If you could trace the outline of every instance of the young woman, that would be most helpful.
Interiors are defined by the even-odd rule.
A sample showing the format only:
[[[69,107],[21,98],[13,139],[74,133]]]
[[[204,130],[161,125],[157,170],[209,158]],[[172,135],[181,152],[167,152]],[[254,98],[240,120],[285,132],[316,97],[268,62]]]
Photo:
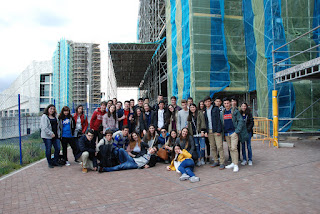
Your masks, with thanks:
[[[177,123],[178,111],[177,112],[174,106],[170,104],[168,107],[168,110],[166,116],[165,127],[167,127],[167,131],[170,132],[172,131],[170,130],[176,130],[177,126],[176,128]]]
[[[208,137],[205,137],[206,153],[205,162],[208,164],[210,164],[210,145]],[[200,100],[198,104],[198,111],[201,111],[204,115],[206,108],[204,102],[204,100]]]
[[[56,116],[56,109],[54,105],[50,104],[44,111],[43,115],[42,115],[40,124],[41,134],[41,138],[42,138],[45,145],[45,151],[49,169],[55,166],[60,166],[58,163],[58,159],[60,151],[60,130],[59,126],[58,119]],[[54,157],[52,161],[51,157],[51,151],[52,145],[54,148]]]
[[[192,156],[193,160],[197,160],[197,154],[195,150],[195,146],[193,137],[189,133],[188,127],[187,129],[186,127],[181,130],[181,133],[179,137],[176,141],[177,145],[180,145],[182,149],[186,149]]]
[[[75,136],[76,140],[83,135],[84,135],[88,127],[88,120],[84,113],[82,105],[78,105],[76,108],[76,113],[74,113],[73,117],[75,121],[76,125],[75,132]]]
[[[168,151],[169,155],[167,156],[169,156],[169,160],[171,161],[173,160],[175,155],[174,148],[176,144],[177,135],[177,131],[175,130],[171,130],[169,139],[168,140],[165,145],[165,147]]]
[[[77,151],[77,147],[75,141],[74,135],[75,129],[75,121],[72,116],[70,110],[69,106],[64,106],[62,109],[60,114],[58,118],[59,118],[59,125],[61,133],[61,141],[63,153],[63,157],[64,161],[66,161],[65,165],[69,167],[70,163],[68,160],[67,153],[67,149],[68,143],[71,147],[75,158]]]
[[[190,104],[189,111],[189,115],[187,120],[188,124],[189,134],[194,137],[193,138],[195,142],[196,150],[198,155],[198,159],[197,166],[200,166],[205,164],[204,158],[205,156],[205,138],[206,125],[204,116],[202,112],[197,110],[197,106],[194,104]]]
[[[249,137],[247,141],[242,143],[242,150],[243,160],[241,163],[241,165],[245,165],[248,163],[248,165],[252,166],[252,152],[251,143],[251,139],[253,132],[254,120],[251,112],[249,108],[248,107],[247,103],[242,103],[241,106],[240,114],[241,114],[245,122],[247,130]],[[245,143],[247,143],[248,158],[247,160],[246,155],[246,150]],[[248,160],[248,162],[246,161]]]
[[[143,142],[136,132],[132,132],[131,135],[131,140],[127,148],[127,152],[131,157],[136,158],[142,156],[147,153],[147,149],[149,148],[147,144]]]
[[[134,114],[132,122],[133,131],[134,131],[139,134],[140,138],[141,137],[140,126],[140,119],[141,113],[142,113],[140,108],[135,108]]]
[[[191,158],[192,156],[188,151],[184,149],[182,150],[180,145],[176,145],[174,148],[175,153],[175,157],[172,161],[170,166],[167,166],[167,170],[170,171],[177,171],[178,173],[182,173],[181,177],[178,179],[181,181],[186,180],[190,180],[190,182],[196,182],[200,181],[200,178],[195,176],[195,175],[193,172],[194,166],[194,162]]]
[[[117,131],[119,126],[118,127],[118,123],[116,111],[116,106],[112,104],[109,108],[109,110],[103,117],[102,126],[103,124],[103,134],[105,134],[106,130],[111,130],[113,132]]]
[[[158,144],[158,138],[159,136],[155,129],[155,126],[154,125],[150,125],[146,134],[143,138],[143,142],[147,143],[149,147],[150,148],[154,146],[157,146]]]

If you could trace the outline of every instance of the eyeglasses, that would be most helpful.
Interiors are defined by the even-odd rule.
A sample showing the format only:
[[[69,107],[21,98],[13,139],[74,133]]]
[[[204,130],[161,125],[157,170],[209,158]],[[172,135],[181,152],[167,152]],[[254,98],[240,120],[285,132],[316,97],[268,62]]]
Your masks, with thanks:
[[[166,131],[161,131],[161,133],[166,133]]]

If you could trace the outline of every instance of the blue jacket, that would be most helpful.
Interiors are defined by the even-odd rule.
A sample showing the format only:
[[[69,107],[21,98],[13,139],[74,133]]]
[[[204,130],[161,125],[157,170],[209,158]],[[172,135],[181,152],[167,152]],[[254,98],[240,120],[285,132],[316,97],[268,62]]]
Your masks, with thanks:
[[[220,111],[218,107],[214,105],[213,106],[211,110],[211,114],[212,128],[212,132],[215,133],[221,133],[222,131],[222,127],[220,119]],[[209,124],[208,126],[209,121],[207,115],[207,108],[204,113],[206,125],[206,132],[209,133]]]

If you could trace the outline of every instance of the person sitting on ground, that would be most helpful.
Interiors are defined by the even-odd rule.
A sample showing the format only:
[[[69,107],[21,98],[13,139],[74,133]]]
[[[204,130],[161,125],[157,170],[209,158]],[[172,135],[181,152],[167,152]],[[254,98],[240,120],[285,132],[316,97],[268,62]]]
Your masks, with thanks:
[[[121,132],[120,130],[114,133],[112,137],[113,137],[114,141],[113,144],[116,148],[126,148],[127,144],[128,146],[129,138],[128,140],[129,128],[127,126],[123,126]]]
[[[176,145],[174,148],[175,153],[175,157],[172,161],[170,166],[167,166],[167,170],[170,171],[177,171],[177,172],[182,174],[180,178],[179,179],[180,181],[189,180],[191,181],[189,182],[196,182],[200,181],[200,178],[195,176],[194,172],[193,174],[194,164],[195,166],[193,159],[192,161],[192,156],[188,151],[184,149],[182,150],[180,145]]]
[[[147,154],[144,154],[144,155],[137,158],[132,158],[123,148],[119,149],[118,154],[118,159],[120,163],[119,165],[112,167],[99,167],[99,172],[107,172],[123,170],[132,169],[143,168],[147,168],[155,166],[156,162],[157,159],[155,155],[157,151],[157,146],[156,148],[155,146],[148,149]]]
[[[177,131],[176,130],[172,130],[170,133],[170,138],[169,136],[168,140],[165,145],[165,149],[169,150],[168,151],[169,162],[173,160],[175,155],[174,148],[176,144],[177,135]]]
[[[107,130],[103,139],[102,138],[96,146],[97,157],[99,161],[100,161],[99,166],[106,167],[111,167],[119,164],[117,161],[117,160],[114,149],[115,150],[116,149],[113,145],[113,141],[112,137],[113,133],[111,130]]]
[[[82,171],[83,173],[87,173],[87,170],[88,168],[94,170],[92,171],[96,171],[97,169],[97,159],[96,154],[97,154],[95,150],[96,148],[96,144],[94,138],[94,130],[90,129],[88,129],[85,135],[82,136],[79,140],[78,148],[78,152],[75,157],[77,161],[82,161]]]
[[[163,149],[165,149],[165,145],[168,140],[170,136],[166,129],[164,128],[162,128],[160,134],[158,138],[158,147],[160,150],[163,146]],[[168,155],[168,159],[164,160],[167,165],[169,162],[169,154]],[[170,152],[168,149],[167,152],[167,153],[171,153]]]
[[[132,132],[134,133],[131,133],[131,140],[126,150],[130,156],[134,158],[138,158],[138,157],[142,156],[147,153],[147,149],[149,148],[148,144],[142,141],[138,134],[136,132]]]
[[[158,146],[158,138],[159,136],[155,129],[155,126],[154,125],[150,125],[146,134],[144,135],[143,140],[144,142],[148,144],[149,148],[154,146]]]
[[[189,132],[188,128],[183,128],[179,137],[176,141],[176,144],[181,146],[182,149],[186,149],[192,156],[193,160],[197,160],[197,153],[195,149],[194,139],[193,138],[189,133]]]
[[[113,132],[111,130],[107,130],[105,133],[105,135],[99,142],[96,146],[96,152],[99,152],[99,147],[104,144],[113,144],[114,141],[113,140],[112,135],[113,137]]]

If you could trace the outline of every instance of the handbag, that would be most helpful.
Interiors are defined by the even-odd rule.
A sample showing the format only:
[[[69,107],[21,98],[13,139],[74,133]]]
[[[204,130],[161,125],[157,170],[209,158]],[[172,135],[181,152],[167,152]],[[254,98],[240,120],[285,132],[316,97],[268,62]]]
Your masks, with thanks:
[[[159,157],[164,160],[168,160],[168,155],[167,150],[163,147],[165,146],[162,146],[157,153],[158,157]]]

